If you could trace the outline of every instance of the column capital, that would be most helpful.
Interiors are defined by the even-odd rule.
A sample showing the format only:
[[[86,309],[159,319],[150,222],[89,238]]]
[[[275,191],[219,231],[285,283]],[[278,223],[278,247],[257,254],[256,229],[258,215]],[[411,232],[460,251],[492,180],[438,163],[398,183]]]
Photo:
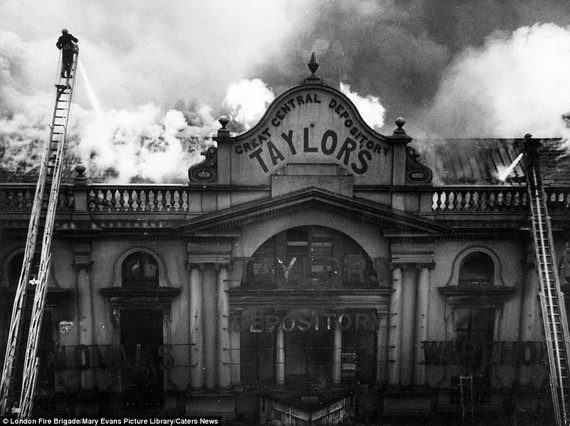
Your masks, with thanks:
[[[190,271],[191,273],[192,269],[197,269],[201,271],[203,271],[205,268],[205,264],[201,263],[186,262],[186,268],[189,273]]]
[[[435,267],[435,262],[422,262],[402,261],[397,262],[389,262],[388,267],[392,270],[399,268],[403,270],[412,270],[420,271],[426,268],[432,271]]]
[[[86,270],[84,271],[89,272],[92,270],[94,263],[93,261],[76,261],[71,264],[71,265],[76,273],[78,273],[82,270]]]
[[[222,269],[226,269],[229,271],[231,271],[233,266],[231,261],[229,262],[223,262],[215,263],[214,266],[214,270],[219,271]]]
[[[435,269],[436,264],[434,263],[436,262],[425,262],[423,263],[418,263],[417,266],[420,270],[422,269],[426,269],[431,270]]]

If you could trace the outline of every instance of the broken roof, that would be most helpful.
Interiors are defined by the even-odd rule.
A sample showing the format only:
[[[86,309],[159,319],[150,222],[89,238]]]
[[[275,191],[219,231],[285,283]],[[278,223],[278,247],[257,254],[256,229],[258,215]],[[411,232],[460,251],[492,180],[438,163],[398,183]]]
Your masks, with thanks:
[[[414,140],[411,145],[420,153],[419,161],[432,169],[434,186],[451,185],[484,185],[521,184],[525,183],[523,168],[519,162],[504,183],[498,178],[499,172],[510,166],[520,153],[523,139],[475,139],[420,139]],[[539,148],[541,168],[545,185],[570,185],[570,148],[567,141],[560,139],[541,139],[543,147]]]

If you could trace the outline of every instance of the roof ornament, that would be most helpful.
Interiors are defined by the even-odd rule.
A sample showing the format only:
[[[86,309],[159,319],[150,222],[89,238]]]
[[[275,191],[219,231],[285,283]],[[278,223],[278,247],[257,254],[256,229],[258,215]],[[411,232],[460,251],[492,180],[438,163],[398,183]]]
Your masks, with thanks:
[[[302,81],[302,84],[324,84],[324,83],[318,75],[316,75],[316,71],[317,71],[319,67],[319,63],[317,61],[316,57],[315,52],[312,52],[310,60],[308,64],[307,64],[311,73],[311,74]]]
[[[402,117],[398,117],[395,121],[396,126],[397,124],[397,129],[394,130],[394,135],[406,135],[406,133],[403,127],[406,123],[406,119],[405,121]]]
[[[316,59],[315,51],[314,53],[313,51],[310,60],[310,61],[308,64],[309,69],[311,72],[312,73],[311,76],[315,76],[316,78],[315,72],[318,70],[319,64]]]

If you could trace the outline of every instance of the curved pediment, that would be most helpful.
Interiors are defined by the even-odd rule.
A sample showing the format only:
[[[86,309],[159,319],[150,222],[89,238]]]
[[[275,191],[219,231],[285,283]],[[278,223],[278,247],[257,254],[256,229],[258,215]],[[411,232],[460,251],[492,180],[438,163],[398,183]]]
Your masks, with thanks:
[[[321,83],[315,79],[306,79],[308,82],[295,87],[278,96],[269,107],[257,125],[243,134],[231,137],[227,131],[219,133],[217,139],[220,159],[226,159],[230,175],[227,183],[238,185],[252,185],[269,184],[271,176],[290,164],[317,164],[321,163],[334,164],[345,169],[355,180],[355,184],[391,184],[393,180],[395,146],[411,140],[400,127],[392,136],[385,136],[372,129],[362,118],[357,108],[347,96],[335,88]]]

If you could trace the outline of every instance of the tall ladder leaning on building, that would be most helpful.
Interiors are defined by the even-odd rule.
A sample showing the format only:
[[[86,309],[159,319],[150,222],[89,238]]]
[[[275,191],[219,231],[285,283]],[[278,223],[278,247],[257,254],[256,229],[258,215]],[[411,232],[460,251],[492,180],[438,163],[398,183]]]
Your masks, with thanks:
[[[56,99],[50,127],[49,139],[46,144],[39,172],[29,225],[22,269],[15,295],[6,351],[0,385],[0,415],[12,415],[17,413],[19,419],[31,417],[39,361],[37,352],[46,297],[51,256],[51,245],[66,145],[66,136],[69,120],[73,91],[77,68],[78,50],[75,50],[69,78],[58,78],[56,86]]]
[[[524,143],[525,173],[529,198],[532,239],[535,256],[536,268],[539,280],[539,294],[546,345],[550,377],[550,387],[556,424],[560,426],[570,425],[570,380],[569,375],[570,371],[568,358],[569,350],[569,338],[568,323],[563,295],[561,291],[558,270],[556,263],[550,219],[547,209],[547,199],[543,184],[538,151],[541,143],[527,134]]]

